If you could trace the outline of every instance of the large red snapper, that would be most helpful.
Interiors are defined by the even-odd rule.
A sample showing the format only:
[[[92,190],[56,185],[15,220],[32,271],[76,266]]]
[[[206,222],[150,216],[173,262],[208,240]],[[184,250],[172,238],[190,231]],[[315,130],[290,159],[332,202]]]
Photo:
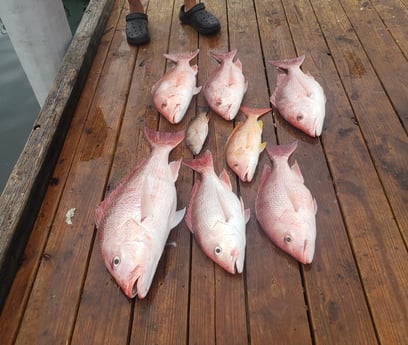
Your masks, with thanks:
[[[183,159],[183,163],[201,174],[201,179],[194,184],[186,216],[186,222],[195,239],[198,243],[205,254],[215,262],[227,271],[233,274],[237,272],[242,274],[244,262],[246,239],[245,226],[250,216],[249,210],[244,210],[244,205],[242,199],[237,197],[232,190],[231,183],[227,173],[224,169],[219,177],[215,174],[211,152],[207,150],[199,158],[190,160]]]
[[[156,108],[170,123],[175,124],[179,123],[183,118],[194,95],[200,93],[201,87],[196,87],[196,75],[198,71],[197,65],[190,66],[190,61],[198,54],[199,50],[198,49],[190,53],[164,54],[166,58],[176,63],[176,66],[165,74],[162,78],[153,85],[151,93],[153,98],[153,102]]]
[[[145,135],[151,146],[152,150],[150,156],[139,163],[130,173],[106,198],[97,208],[95,212],[95,219],[102,257],[108,270],[126,295],[130,298],[136,297],[144,298],[148,292],[170,231],[181,221],[186,209],[176,211],[177,198],[175,184],[181,164],[181,160],[168,163],[169,152],[184,139],[184,131],[173,133],[157,132],[145,127]]]
[[[319,83],[309,74],[303,73],[300,67],[306,57],[303,55],[296,58],[278,61],[270,61],[271,64],[286,72],[285,74],[279,74],[275,90],[270,98],[271,103],[276,107],[280,114],[290,123],[310,136],[315,137],[321,135],[325,116],[325,108],[326,98],[323,90]]]
[[[317,205],[315,200],[305,185],[302,174],[297,163],[290,167],[288,163],[289,156],[293,153],[297,146],[297,141],[291,144],[285,145],[277,145],[268,144],[266,148],[267,152],[273,163],[273,167],[265,165],[259,186],[255,204],[256,217],[261,226],[271,240],[279,247],[302,263],[307,264],[311,263],[313,258],[315,249],[316,227],[315,215],[317,211]]]
[[[250,182],[254,175],[258,162],[260,153],[264,150],[266,143],[262,143],[262,131],[263,125],[262,121],[258,121],[258,118],[272,110],[271,108],[249,108],[244,106],[240,106],[241,111],[247,118],[245,122],[239,122],[234,129],[227,141],[225,151],[227,164],[239,177],[242,181]]]
[[[220,53],[210,52],[211,56],[221,64],[211,73],[203,87],[203,93],[206,100],[211,109],[225,119],[230,120],[234,119],[238,112],[244,95],[248,88],[248,84],[245,80],[242,70],[242,65],[239,59],[233,61],[237,52],[236,48],[230,52]]]

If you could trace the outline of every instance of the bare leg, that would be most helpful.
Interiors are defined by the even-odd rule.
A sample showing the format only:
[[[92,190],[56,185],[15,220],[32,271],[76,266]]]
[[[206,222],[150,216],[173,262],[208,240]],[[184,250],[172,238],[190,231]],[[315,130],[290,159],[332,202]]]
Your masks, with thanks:
[[[129,12],[132,13],[144,13],[144,8],[140,0],[128,0],[129,6]]]
[[[192,7],[196,5],[197,1],[195,0],[184,0],[184,8],[185,12],[189,11]]]

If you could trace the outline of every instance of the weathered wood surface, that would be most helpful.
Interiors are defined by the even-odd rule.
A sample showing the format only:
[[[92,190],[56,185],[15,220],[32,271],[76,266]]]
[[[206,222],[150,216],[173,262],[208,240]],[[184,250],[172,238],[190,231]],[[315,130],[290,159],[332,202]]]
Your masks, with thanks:
[[[25,244],[36,217],[42,199],[48,185],[48,181],[62,145],[88,71],[93,61],[97,47],[111,9],[113,0],[103,0],[101,1],[91,1],[67,51],[53,85],[42,109],[33,125],[33,129],[1,195],[0,201],[0,307],[2,306],[14,275],[19,263],[19,259],[24,250]]]
[[[198,36],[191,28],[180,25],[178,18],[179,4],[171,0],[145,0],[152,42],[138,49],[127,45],[124,31],[127,1],[116,0],[41,207],[0,319],[0,339],[3,344],[223,344],[408,344],[408,153],[407,123],[408,37],[408,5],[406,1],[391,0],[353,1],[346,0],[230,1],[206,0],[205,5],[221,20],[222,32],[213,37]],[[202,85],[216,64],[207,53],[211,50],[224,51],[236,48],[249,84],[243,103],[253,107],[267,107],[279,72],[267,61],[307,54],[304,66],[322,85],[327,97],[327,114],[322,138],[312,139],[290,126],[275,111],[262,116],[264,140],[275,143],[300,142],[292,160],[297,159],[308,187],[318,202],[316,254],[312,265],[303,266],[274,246],[263,233],[255,219],[254,201],[263,166],[271,163],[263,152],[253,183],[241,183],[227,166],[224,157],[224,144],[234,125],[211,113],[209,137],[205,146],[213,152],[216,172],[227,169],[235,190],[251,210],[251,218],[247,226],[247,245],[245,269],[242,275],[230,275],[216,265],[203,254],[183,222],[170,233],[169,242],[177,245],[166,247],[148,296],[143,300],[129,300],[121,292],[104,267],[95,238],[93,215],[95,207],[137,162],[150,153],[143,135],[144,126],[169,131],[181,130],[206,105],[202,94],[195,96],[183,121],[171,126],[152,106],[150,88],[172,64],[162,57],[165,52],[189,51],[199,48],[197,84]],[[181,167],[177,184],[179,209],[187,205],[196,175],[188,167]],[[171,153],[171,160],[192,156],[182,143]],[[76,209],[72,226],[65,223],[65,213],[72,208]],[[240,113],[236,121],[244,120]]]

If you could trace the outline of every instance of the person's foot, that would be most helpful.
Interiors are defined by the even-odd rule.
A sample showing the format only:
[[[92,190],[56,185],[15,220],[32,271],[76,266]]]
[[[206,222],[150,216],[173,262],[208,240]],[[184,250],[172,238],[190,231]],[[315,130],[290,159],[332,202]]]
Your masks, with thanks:
[[[146,13],[131,13],[126,16],[126,35],[128,43],[132,45],[142,45],[148,43],[150,40],[148,29],[148,19]]]
[[[202,3],[198,3],[185,13],[184,8],[184,4],[180,9],[179,18],[182,23],[192,26],[195,30],[201,34],[205,35],[209,35],[217,33],[220,29],[220,24],[217,18],[205,9],[205,5]]]

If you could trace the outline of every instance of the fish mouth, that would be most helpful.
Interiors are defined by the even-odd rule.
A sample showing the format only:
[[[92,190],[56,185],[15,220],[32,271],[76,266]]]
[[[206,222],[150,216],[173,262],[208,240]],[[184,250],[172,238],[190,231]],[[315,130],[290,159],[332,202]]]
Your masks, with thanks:
[[[302,259],[303,260],[301,260],[303,264],[309,264],[312,262],[314,254],[314,247],[311,246],[309,241],[307,240],[305,240],[303,248]]]
[[[173,110],[170,115],[170,122],[174,124],[176,124],[182,119],[177,118],[177,117],[179,114],[180,108],[180,104],[176,104]]]
[[[254,175],[254,171],[248,166],[246,170],[244,172],[241,177],[241,180],[244,182],[251,182],[252,179]]]
[[[123,292],[127,295],[126,296],[132,299],[137,296],[140,298],[144,298],[140,296],[142,295],[141,291],[141,284],[142,272],[140,271],[140,267],[137,267],[136,269],[132,271],[130,275],[131,277],[130,281],[129,282]]]
[[[230,272],[233,274],[238,273],[242,273],[243,269],[244,263],[243,257],[240,256],[238,251],[236,250],[234,250],[232,254],[232,266]]]
[[[317,137],[321,135],[322,131],[323,123],[319,123],[317,118],[314,119],[313,128],[313,133],[315,137]]]

